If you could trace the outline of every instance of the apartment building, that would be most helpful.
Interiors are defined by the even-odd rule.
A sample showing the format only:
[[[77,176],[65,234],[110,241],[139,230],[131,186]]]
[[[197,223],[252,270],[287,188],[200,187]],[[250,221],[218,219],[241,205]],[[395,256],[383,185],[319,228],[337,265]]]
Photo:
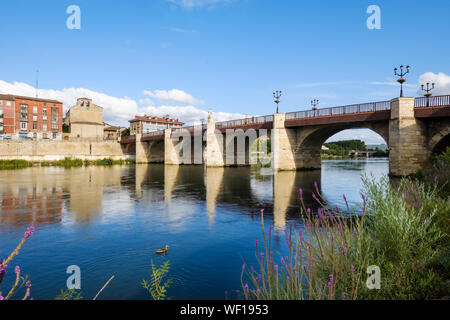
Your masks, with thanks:
[[[174,128],[181,127],[185,124],[177,119],[171,119],[168,117],[163,118],[155,117],[145,115],[143,116],[137,116],[133,119],[129,120],[130,124],[130,135],[143,134],[155,131],[162,130],[169,128]]]
[[[57,139],[61,139],[62,135],[62,102],[54,100],[12,95],[0,95],[0,108],[2,116],[0,135],[7,135],[14,139],[40,139],[44,138]]]
[[[0,95],[0,135],[13,135],[15,132],[15,103],[13,97],[9,96]]]

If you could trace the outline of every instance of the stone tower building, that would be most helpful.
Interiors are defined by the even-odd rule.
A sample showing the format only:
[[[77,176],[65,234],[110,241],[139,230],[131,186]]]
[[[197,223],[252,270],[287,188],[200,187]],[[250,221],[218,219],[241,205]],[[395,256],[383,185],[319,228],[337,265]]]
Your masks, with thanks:
[[[104,133],[103,116],[103,108],[92,103],[92,99],[84,98],[79,98],[76,105],[70,108],[67,113],[65,123],[70,127],[70,137],[73,139],[94,139],[103,140]]]

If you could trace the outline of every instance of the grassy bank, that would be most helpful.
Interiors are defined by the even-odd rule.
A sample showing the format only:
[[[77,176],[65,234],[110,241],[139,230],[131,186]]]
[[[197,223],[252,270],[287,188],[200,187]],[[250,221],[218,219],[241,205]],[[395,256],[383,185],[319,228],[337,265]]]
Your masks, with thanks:
[[[115,160],[108,158],[103,159],[99,160],[84,160],[78,159],[66,158],[66,159],[54,161],[32,162],[24,160],[0,160],[0,170],[6,170],[21,169],[30,167],[34,166],[49,167],[61,167],[68,168],[72,167],[93,166],[101,166],[124,165],[128,165],[136,163],[133,159],[119,160]]]
[[[6,170],[21,169],[33,166],[33,163],[23,160],[0,160],[0,170]]]
[[[403,299],[440,299],[450,295],[450,204],[448,184],[450,159],[450,148],[445,154],[436,158],[432,166],[414,178],[404,179],[397,183],[392,183],[386,178],[378,182],[365,178],[362,200],[364,206],[355,210],[352,218],[346,213],[329,205],[321,196],[317,187],[312,197],[322,206],[316,213],[303,206],[301,211],[304,227],[296,232],[292,227],[286,234],[286,242],[289,254],[283,257],[276,257],[272,251],[272,229],[267,234],[262,220],[262,242],[256,244],[256,252],[257,264],[255,268],[244,265],[242,275],[242,291],[247,299],[275,299],[286,300],[309,299],[330,300]],[[380,272],[379,282],[373,277],[369,277],[368,271]],[[347,204],[346,212],[352,212]],[[303,197],[302,189],[299,196]]]

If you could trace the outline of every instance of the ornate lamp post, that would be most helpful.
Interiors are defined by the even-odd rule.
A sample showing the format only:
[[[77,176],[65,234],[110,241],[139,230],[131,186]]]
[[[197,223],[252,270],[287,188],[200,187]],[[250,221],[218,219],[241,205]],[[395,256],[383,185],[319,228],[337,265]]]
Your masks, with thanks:
[[[276,112],[278,115],[279,111],[278,105],[280,102],[279,98],[280,100],[282,93],[282,91],[278,91],[278,90],[273,93],[273,95],[275,100],[273,101],[275,102],[277,106]]]
[[[311,101],[311,105],[313,106],[312,110],[316,110],[318,109],[317,106],[319,104],[319,100],[315,99]]]
[[[430,88],[430,83],[426,83],[426,90],[424,84],[421,85],[422,91],[424,92],[424,96],[427,97],[427,107],[429,107],[429,99],[432,95],[431,90],[433,90],[435,87],[435,83],[432,83]]]
[[[400,97],[403,97],[403,83],[406,82],[406,78],[403,77],[410,72],[410,68],[409,64],[406,68],[406,71],[404,71],[404,67],[402,64],[400,67],[400,73],[398,73],[398,68],[396,68],[394,69],[394,73],[395,75],[401,77],[396,81],[399,82],[401,85]]]

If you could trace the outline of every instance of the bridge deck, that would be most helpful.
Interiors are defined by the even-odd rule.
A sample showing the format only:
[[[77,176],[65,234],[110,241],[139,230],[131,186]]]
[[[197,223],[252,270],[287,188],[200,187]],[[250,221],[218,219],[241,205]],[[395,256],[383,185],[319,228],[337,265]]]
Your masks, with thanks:
[[[285,127],[293,127],[319,125],[345,123],[349,123],[373,121],[385,121],[390,119],[390,114],[391,106],[390,101],[375,102],[314,110],[299,111],[286,114]],[[415,98],[414,105],[416,118],[450,117],[450,95],[443,95],[445,96],[423,97]],[[227,129],[241,129],[245,130],[250,129],[267,129],[269,130],[273,128],[273,115],[220,122],[216,122],[216,128],[225,134]],[[173,129],[172,133],[181,135],[185,132],[191,134],[203,134],[206,130],[206,123],[201,126],[193,126]],[[143,134],[142,141],[151,141],[164,139],[164,130]],[[126,137],[121,140],[121,144],[135,143],[135,136]]]

